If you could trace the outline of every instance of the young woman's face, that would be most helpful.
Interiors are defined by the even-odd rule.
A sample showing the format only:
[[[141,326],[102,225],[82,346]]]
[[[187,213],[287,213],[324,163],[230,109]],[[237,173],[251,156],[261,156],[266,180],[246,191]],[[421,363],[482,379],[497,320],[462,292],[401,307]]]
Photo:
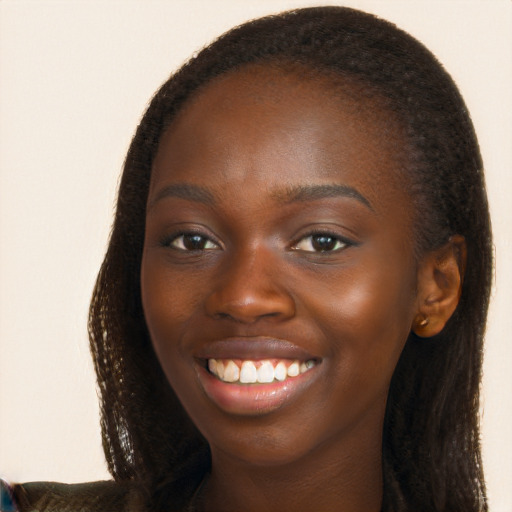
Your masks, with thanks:
[[[393,119],[374,104],[357,101],[355,89],[345,95],[322,82],[261,68],[250,68],[216,80],[191,99],[162,138],[154,164],[148,203],[142,271],[142,297],[146,320],[156,354],[169,381],[190,416],[211,445],[213,454],[223,453],[254,464],[282,464],[315,454],[318,450],[379,444],[389,382],[415,316],[416,267],[413,256],[412,213],[400,174],[404,166],[403,145]]]

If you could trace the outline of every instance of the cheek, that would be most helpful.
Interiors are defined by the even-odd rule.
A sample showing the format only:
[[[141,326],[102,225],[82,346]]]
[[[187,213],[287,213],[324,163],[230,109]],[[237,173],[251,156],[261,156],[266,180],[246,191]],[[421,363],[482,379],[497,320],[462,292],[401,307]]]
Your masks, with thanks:
[[[181,358],[180,341],[183,337],[183,324],[188,315],[189,305],[185,299],[175,292],[180,288],[179,284],[169,279],[164,270],[150,257],[144,257],[141,269],[141,291],[144,314],[154,350],[168,381],[175,391],[179,391],[180,383],[186,382],[187,374],[183,375],[184,364],[179,364]]]
[[[183,288],[168,275],[159,259],[150,254],[143,257],[141,269],[141,293],[144,315],[154,350],[161,365],[171,385],[179,373],[179,367],[175,363],[178,359],[180,347],[179,341],[182,336],[182,326],[188,314],[189,302],[177,292]]]
[[[318,286],[318,282],[312,281],[307,285],[310,291],[305,308],[322,333],[322,337],[327,340],[332,359],[338,367],[337,375],[346,382],[363,384],[387,385],[390,379],[409,333],[414,311],[414,273],[404,277],[402,265],[394,263],[383,271],[381,266],[362,265],[352,271],[334,273],[330,278],[325,280],[322,287]]]
[[[143,257],[141,269],[141,288],[142,302],[147,325],[154,343],[165,338],[170,342],[181,337],[182,333],[186,331],[191,318],[202,302],[201,287],[195,284],[195,280],[200,281],[200,275],[196,280],[192,272],[171,272],[160,256],[148,254]]]

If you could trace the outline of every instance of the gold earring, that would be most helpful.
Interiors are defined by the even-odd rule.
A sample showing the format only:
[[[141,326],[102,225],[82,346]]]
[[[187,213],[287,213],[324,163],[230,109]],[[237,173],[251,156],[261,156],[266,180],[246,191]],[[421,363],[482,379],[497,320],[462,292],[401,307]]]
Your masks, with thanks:
[[[429,323],[429,318],[425,316],[424,316],[422,320],[418,322],[418,327],[422,328],[426,327]]]

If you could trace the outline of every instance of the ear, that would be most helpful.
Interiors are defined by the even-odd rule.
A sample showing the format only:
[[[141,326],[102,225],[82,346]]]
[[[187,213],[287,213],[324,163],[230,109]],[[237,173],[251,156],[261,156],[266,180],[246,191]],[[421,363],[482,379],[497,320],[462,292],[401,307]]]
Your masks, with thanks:
[[[416,335],[426,338],[434,336],[440,333],[455,310],[460,298],[466,261],[466,245],[464,237],[460,235],[453,235],[444,246],[427,254],[420,263],[418,270],[417,295],[417,313],[413,321],[412,330]]]

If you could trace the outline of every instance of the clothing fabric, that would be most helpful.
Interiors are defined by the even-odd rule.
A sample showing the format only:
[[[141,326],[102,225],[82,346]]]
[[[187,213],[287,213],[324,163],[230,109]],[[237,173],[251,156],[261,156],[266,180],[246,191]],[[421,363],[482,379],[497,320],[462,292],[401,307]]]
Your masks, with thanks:
[[[2,479],[0,479],[0,512],[17,512],[17,507],[14,501],[13,490],[11,486],[6,482]]]
[[[2,491],[2,506],[0,512],[144,512],[144,499],[138,487],[128,482],[99,481],[90,483],[70,484],[65,484],[53,482],[34,482],[9,486],[4,481]]]

